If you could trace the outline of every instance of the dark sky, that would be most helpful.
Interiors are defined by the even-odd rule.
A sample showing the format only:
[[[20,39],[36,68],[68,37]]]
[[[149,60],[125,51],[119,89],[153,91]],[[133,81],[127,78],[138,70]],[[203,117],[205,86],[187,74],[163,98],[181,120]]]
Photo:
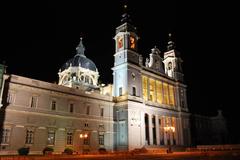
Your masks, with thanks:
[[[197,113],[202,113],[210,115],[215,115],[217,109],[222,109],[225,116],[232,122],[237,121],[237,111],[240,107],[238,100],[239,91],[237,90],[239,79],[237,49],[239,38],[237,31],[239,27],[238,23],[239,19],[235,5],[230,2],[212,2],[201,0],[187,2],[166,0],[157,1],[149,0],[148,1],[130,0],[128,6],[130,15],[134,25],[136,26],[140,37],[139,44],[139,53],[146,58],[150,52],[150,49],[156,45],[162,52],[166,50],[167,36],[170,31],[173,35],[177,49],[181,52],[186,83],[188,86],[188,96],[189,106],[191,110]],[[112,81],[112,74],[111,67],[113,66],[114,42],[113,38],[115,33],[115,28],[120,25],[121,15],[123,11],[123,4],[121,0],[98,1],[85,0],[76,2],[49,2],[45,3],[41,2],[11,2],[1,5],[1,19],[2,43],[0,61],[6,61],[8,73],[15,74],[49,82],[54,82],[58,81],[58,70],[67,60],[74,56],[75,48],[79,42],[80,35],[83,37],[86,50],[85,55],[95,63],[100,73],[100,80],[106,83]]]

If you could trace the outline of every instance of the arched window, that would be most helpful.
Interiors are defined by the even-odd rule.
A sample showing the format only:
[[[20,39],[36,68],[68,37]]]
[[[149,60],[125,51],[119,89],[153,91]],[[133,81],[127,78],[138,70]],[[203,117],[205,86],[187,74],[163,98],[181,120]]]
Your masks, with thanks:
[[[89,76],[86,76],[85,79],[85,83],[89,83]]]
[[[84,81],[84,76],[82,74],[81,79],[81,81]]]
[[[90,84],[93,85],[93,81],[91,77],[90,80]]]

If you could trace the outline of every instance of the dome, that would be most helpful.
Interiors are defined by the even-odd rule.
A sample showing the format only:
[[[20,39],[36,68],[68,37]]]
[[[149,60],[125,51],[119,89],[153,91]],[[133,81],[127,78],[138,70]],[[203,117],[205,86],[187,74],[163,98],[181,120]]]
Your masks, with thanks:
[[[76,53],[77,53],[74,57],[69,60],[63,65],[61,69],[62,71],[69,68],[70,66],[75,67],[80,67],[91,70],[95,72],[97,72],[97,70],[96,66],[93,61],[92,61],[86,57],[84,53],[85,49],[85,48],[82,42],[82,38],[81,37],[79,45],[76,48]]]
[[[64,70],[70,67],[70,66],[75,67],[80,67],[91,70],[96,72],[97,70],[96,66],[93,61],[92,61],[85,56],[80,54],[78,54],[76,55],[65,63],[62,67],[61,70]]]

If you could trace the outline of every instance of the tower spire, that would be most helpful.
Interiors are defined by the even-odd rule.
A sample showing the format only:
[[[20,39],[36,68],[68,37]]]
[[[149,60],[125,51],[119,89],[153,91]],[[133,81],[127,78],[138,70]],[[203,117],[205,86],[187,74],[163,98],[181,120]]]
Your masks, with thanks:
[[[125,0],[124,3],[123,8],[123,12],[121,22],[123,23],[127,22],[131,22],[130,15],[128,14],[128,10],[127,1]]]
[[[175,49],[175,44],[172,39],[172,35],[170,32],[168,35],[168,42],[167,49],[168,51],[174,49]]]
[[[77,47],[76,46],[76,50],[77,54],[75,55],[80,55],[85,56],[84,51],[85,53],[85,48],[82,42],[82,39],[84,38],[80,37],[80,41]]]

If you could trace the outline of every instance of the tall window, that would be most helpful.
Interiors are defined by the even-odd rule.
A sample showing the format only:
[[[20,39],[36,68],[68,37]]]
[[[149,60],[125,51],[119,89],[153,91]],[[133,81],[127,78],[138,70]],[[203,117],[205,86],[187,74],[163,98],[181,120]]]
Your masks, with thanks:
[[[86,76],[85,79],[85,83],[89,83],[89,76]]]
[[[132,87],[132,95],[135,96],[136,96],[136,87]]]
[[[31,98],[31,102],[30,107],[32,108],[36,108],[37,104],[37,96],[32,96]]]
[[[104,108],[101,108],[100,111],[100,116],[103,117],[104,115]]]
[[[150,83],[149,90],[150,88],[149,95],[150,93],[149,97],[149,100],[155,102],[156,101],[155,96],[155,80],[153,79],[149,79],[149,85]]]
[[[54,99],[51,104],[51,110],[56,110],[56,101]]]
[[[67,145],[72,145],[73,143],[73,133],[71,132],[67,132]]]
[[[184,98],[184,92],[182,88],[180,91],[180,105],[183,109],[185,107]]]
[[[163,83],[163,87],[164,97],[163,95],[164,99],[163,97],[163,103],[165,104],[169,104],[169,98],[168,85],[167,83]]]
[[[119,96],[122,96],[122,87],[120,87],[119,90]]]
[[[70,105],[69,112],[72,113],[74,112],[74,104],[72,102]]]
[[[27,130],[26,133],[26,138],[25,143],[28,144],[33,144],[34,136],[34,132],[31,130]]]
[[[14,102],[15,94],[16,93],[9,92],[7,98],[7,102],[8,104],[12,104]]]
[[[148,78],[146,76],[142,76],[142,88],[143,98],[146,102],[148,99]]]
[[[9,143],[10,135],[11,130],[7,128],[5,129],[3,129],[2,132],[2,136],[1,139],[2,137],[0,144],[8,144]]]
[[[48,137],[47,142],[48,140],[48,145],[54,145],[55,143],[55,132],[53,131],[49,131],[48,133]]]
[[[171,85],[169,85],[169,104],[171,105],[175,105],[174,92],[174,87]]]
[[[89,115],[90,113],[90,106],[87,106],[86,109],[86,114]]]
[[[162,104],[163,102],[163,95],[162,86],[162,82],[160,81],[156,81],[156,83],[157,87],[156,85],[157,91],[157,103]]]
[[[99,136],[99,145],[104,145],[104,135],[102,134],[100,135]]]

